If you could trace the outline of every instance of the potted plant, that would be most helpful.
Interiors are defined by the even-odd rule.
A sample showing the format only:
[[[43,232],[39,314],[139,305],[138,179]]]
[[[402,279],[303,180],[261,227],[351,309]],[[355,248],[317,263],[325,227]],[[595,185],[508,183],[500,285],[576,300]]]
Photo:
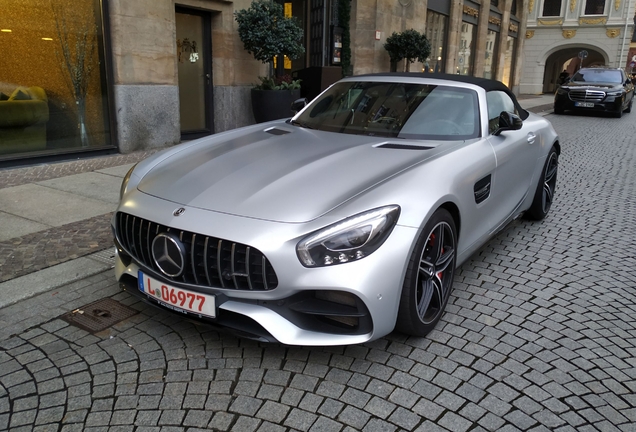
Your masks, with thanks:
[[[399,33],[394,32],[387,39],[384,47],[389,54],[391,63],[391,72],[397,71],[397,63],[405,58],[405,71],[409,71],[410,64],[417,60],[424,63],[429,56],[431,51],[431,47],[430,43],[425,35],[413,29],[409,29]]]
[[[252,89],[252,105],[255,121],[262,122],[291,116],[290,106],[292,102],[300,97],[300,81],[291,79],[290,75],[274,74],[273,66],[274,58],[278,58],[282,63],[284,55],[291,59],[297,59],[305,52],[302,43],[303,31],[296,19],[292,17],[285,17],[283,6],[271,0],[254,0],[248,8],[235,12],[235,18],[238,24],[238,33],[246,51],[254,56],[256,60],[269,64],[268,77],[258,77],[262,81]]]

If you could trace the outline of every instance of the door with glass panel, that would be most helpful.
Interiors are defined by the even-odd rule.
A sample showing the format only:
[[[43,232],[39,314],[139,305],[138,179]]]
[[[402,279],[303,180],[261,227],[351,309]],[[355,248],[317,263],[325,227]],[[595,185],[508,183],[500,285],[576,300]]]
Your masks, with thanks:
[[[211,30],[211,18],[209,12],[178,7],[176,7],[176,37],[180,115],[181,136],[183,140],[193,139],[208,135],[214,132],[213,118]]]

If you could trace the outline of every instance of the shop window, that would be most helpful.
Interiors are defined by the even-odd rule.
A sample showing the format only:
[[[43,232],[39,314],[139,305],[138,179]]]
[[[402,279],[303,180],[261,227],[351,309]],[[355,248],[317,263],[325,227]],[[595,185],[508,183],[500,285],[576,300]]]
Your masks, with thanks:
[[[544,17],[561,16],[562,0],[545,0],[543,6],[543,11],[542,16]]]
[[[443,72],[444,68],[445,54],[444,49],[448,24],[448,17],[444,15],[428,10],[427,14],[426,35],[431,45],[431,53],[429,57],[426,61],[423,67],[423,72]]]
[[[504,62],[502,82],[510,88],[512,84],[513,60],[516,54],[516,50],[515,43],[516,39],[509,35],[506,40],[506,48]]]
[[[496,54],[498,42],[498,33],[494,31],[489,29],[487,34],[486,43],[485,55],[484,70],[484,78],[494,79],[496,74]]]
[[[33,0],[25,0],[17,7],[3,8],[2,17],[3,30],[0,34],[0,46],[6,47],[2,50],[2,67],[0,71],[0,159],[46,155],[111,147],[102,43],[101,14],[100,2],[92,0],[57,0],[53,2]]]
[[[585,15],[602,15],[604,14],[605,6],[605,0],[587,0],[586,2],[585,11]]]
[[[469,23],[464,22],[461,27],[460,40],[460,47],[458,60],[457,73],[461,75],[472,75],[472,55],[476,38],[476,32],[477,26]]]

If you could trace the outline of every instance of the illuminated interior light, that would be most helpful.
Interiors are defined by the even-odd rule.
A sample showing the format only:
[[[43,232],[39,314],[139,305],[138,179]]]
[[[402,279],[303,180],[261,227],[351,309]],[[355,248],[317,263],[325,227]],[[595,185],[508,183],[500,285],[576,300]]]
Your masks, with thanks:
[[[0,32],[4,32],[9,33],[13,31],[10,29],[0,29]]]
[[[48,41],[52,41],[53,39],[48,37],[44,37],[40,39],[43,39],[41,40]]]

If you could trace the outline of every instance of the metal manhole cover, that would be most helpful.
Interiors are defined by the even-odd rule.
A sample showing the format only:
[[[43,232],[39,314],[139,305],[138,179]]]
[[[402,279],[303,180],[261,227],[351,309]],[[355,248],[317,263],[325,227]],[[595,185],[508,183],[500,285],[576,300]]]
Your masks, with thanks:
[[[92,333],[97,333],[138,313],[139,312],[114,300],[109,298],[105,298],[62,315],[61,318],[68,323]]]

